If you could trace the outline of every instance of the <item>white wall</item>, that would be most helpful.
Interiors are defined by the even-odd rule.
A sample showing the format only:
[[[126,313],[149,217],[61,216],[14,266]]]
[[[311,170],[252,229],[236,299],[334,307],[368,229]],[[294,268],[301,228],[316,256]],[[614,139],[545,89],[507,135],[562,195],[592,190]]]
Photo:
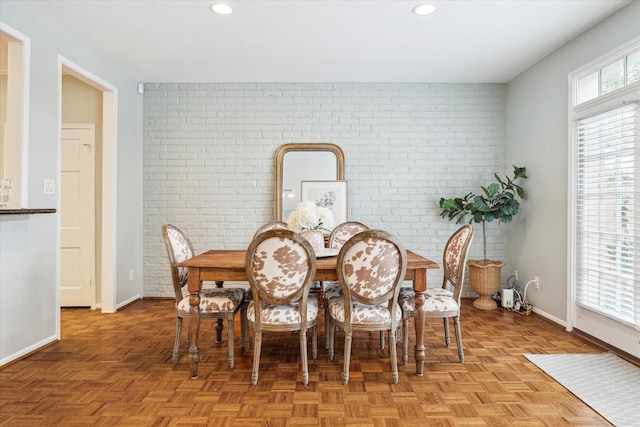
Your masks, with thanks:
[[[42,179],[59,179],[59,129],[60,115],[58,54],[62,56],[117,88],[118,92],[117,202],[116,267],[116,303],[123,302],[141,293],[142,263],[142,211],[141,207],[142,177],[139,166],[142,162],[142,101],[136,90],[136,81],[119,67],[86,47],[81,40],[71,36],[48,20],[34,13],[21,2],[0,2],[0,20],[31,39],[31,52],[28,179],[29,183],[28,208],[59,208],[59,195],[42,195]],[[58,214],[12,217],[0,216],[0,364],[6,363],[57,338],[59,334],[59,309],[57,305],[58,285]],[[129,269],[136,271],[137,281],[129,282]]]
[[[161,225],[168,222],[184,229],[192,239],[196,251],[247,248],[256,227],[274,219],[274,198],[275,152],[280,145],[295,142],[326,142],[338,144],[345,153],[345,178],[349,183],[349,218],[397,234],[408,248],[440,262],[447,238],[459,225],[440,218],[438,202],[441,197],[461,196],[492,179],[494,171],[504,171],[505,86],[498,84],[419,84],[355,83],[203,84],[146,84],[144,103],[144,172],[145,176],[144,217],[145,296],[173,296],[166,252],[161,237]],[[488,249],[493,258],[506,259],[506,228],[493,223]],[[481,235],[480,231],[471,249],[471,257],[482,257]],[[428,280],[431,285],[441,285],[442,272],[429,271]]]
[[[566,321],[567,289],[567,211],[569,150],[568,127],[568,74],[611,50],[640,35],[640,1],[635,1],[542,60],[509,83],[507,87],[507,163],[526,164],[529,177],[528,188],[528,199],[523,205],[523,214],[516,218],[509,235],[512,266],[518,269],[521,281],[531,279],[535,274],[541,278],[541,288],[538,292],[529,289],[528,296],[535,307],[560,320]]]

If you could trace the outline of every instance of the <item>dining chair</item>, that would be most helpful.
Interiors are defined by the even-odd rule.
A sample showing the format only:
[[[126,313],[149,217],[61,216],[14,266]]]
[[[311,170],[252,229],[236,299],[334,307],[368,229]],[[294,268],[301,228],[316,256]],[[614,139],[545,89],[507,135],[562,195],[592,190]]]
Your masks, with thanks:
[[[254,299],[249,303],[246,316],[254,332],[254,356],[251,383],[256,386],[258,378],[263,331],[299,331],[300,349],[303,383],[307,386],[309,378],[307,355],[307,330],[312,328],[312,359],[317,358],[317,333],[316,328],[319,308],[317,298],[308,294],[316,269],[316,257],[310,243],[300,235],[290,230],[272,229],[260,234],[251,242],[246,255],[246,271]]]
[[[307,240],[311,245],[315,252],[322,251],[325,247],[325,240],[324,231],[315,229],[317,230],[302,230],[299,234]]]
[[[241,315],[244,321],[241,323],[242,327],[242,343],[243,347],[246,352],[250,351],[250,334],[248,324],[246,321],[246,310],[253,297],[251,289],[250,287],[245,289],[244,302],[241,311]],[[260,234],[266,231],[274,229],[288,229],[287,223],[283,221],[273,221],[261,225],[254,233],[252,240],[256,238]]]
[[[395,385],[398,381],[397,354],[395,345],[398,328],[401,321],[401,312],[398,302],[398,295],[407,267],[407,253],[397,236],[381,230],[365,230],[351,237],[340,250],[337,261],[337,274],[344,298],[334,297],[328,301],[328,310],[330,319],[329,336],[329,359],[334,360],[334,339],[336,326],[344,330],[344,355],[342,381],[345,386],[348,382],[353,331],[389,331],[389,349],[391,361],[392,379]]]
[[[347,221],[336,226],[332,231],[329,237],[328,247],[332,249],[340,250],[344,244],[353,236],[358,233],[369,229],[368,225],[355,221]],[[325,348],[329,349],[329,336],[328,331],[329,327],[328,300],[334,297],[342,297],[342,293],[340,285],[338,281],[333,281],[325,283],[320,282],[320,289],[322,290],[321,303],[325,310],[324,325]]]
[[[176,329],[172,361],[174,365],[178,363],[180,342],[183,319],[190,317],[189,293],[186,288],[188,272],[186,267],[176,267],[176,263],[186,261],[194,256],[194,251],[191,241],[183,231],[171,224],[164,224],[161,230],[168,255],[175,297],[176,323]],[[234,316],[242,306],[244,290],[240,288],[208,288],[202,290],[200,294],[200,313],[201,319],[211,318],[227,320],[228,346],[228,356],[230,369],[234,367]],[[190,347],[190,336],[187,336],[187,347]],[[241,324],[245,322],[241,319]]]
[[[346,221],[336,226],[332,231],[329,238],[329,248],[339,249],[353,236],[359,232],[370,229],[369,227],[361,222],[353,221]]]
[[[282,221],[274,221],[272,222],[266,223],[259,227],[255,232],[253,238],[255,238],[255,237],[263,232],[273,229],[287,229],[288,227],[287,223]]]
[[[426,289],[424,302],[421,309],[426,317],[437,318],[443,318],[445,341],[446,346],[450,346],[449,318],[453,317],[460,364],[464,362],[464,356],[460,323],[460,300],[465,273],[465,265],[468,252],[475,230],[473,224],[468,224],[455,231],[448,240],[443,251],[443,264],[444,270],[442,287]],[[415,291],[411,288],[402,287],[398,298],[402,311],[402,363],[406,364],[408,360],[408,329],[409,319],[414,316],[415,304]]]

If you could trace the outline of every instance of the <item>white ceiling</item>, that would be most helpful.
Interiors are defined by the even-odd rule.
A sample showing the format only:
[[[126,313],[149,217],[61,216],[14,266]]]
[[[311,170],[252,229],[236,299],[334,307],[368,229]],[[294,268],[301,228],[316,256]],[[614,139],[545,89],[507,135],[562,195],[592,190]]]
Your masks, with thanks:
[[[627,4],[631,0],[436,0],[429,2],[439,7],[434,15],[421,17],[411,13],[412,7],[425,2],[397,0],[358,1],[304,0],[220,0],[235,7],[235,13],[228,16],[215,15],[207,8],[214,0],[151,1],[147,0],[31,0],[22,2],[33,9],[58,21],[93,48],[128,69],[134,78],[147,82],[507,82],[552,51]]]

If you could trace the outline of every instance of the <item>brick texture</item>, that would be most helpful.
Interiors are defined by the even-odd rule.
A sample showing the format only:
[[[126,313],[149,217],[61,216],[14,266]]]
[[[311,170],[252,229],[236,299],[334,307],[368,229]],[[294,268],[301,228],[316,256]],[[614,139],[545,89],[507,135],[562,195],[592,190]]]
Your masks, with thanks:
[[[457,225],[440,218],[438,202],[441,197],[461,196],[492,180],[493,172],[505,172],[505,85],[499,84],[305,83],[248,83],[242,84],[179,83],[175,84],[146,84],[144,99],[144,296],[173,296],[167,258],[161,235],[161,224],[171,223],[188,232],[197,253],[209,249],[238,249],[247,247],[257,226],[274,219],[274,197],[275,151],[281,145],[294,142],[326,142],[338,144],[345,152],[345,176],[349,183],[349,217],[375,228],[385,229],[399,236],[407,247],[440,263],[444,244]],[[489,223],[487,250],[491,258],[506,260],[506,227]],[[469,258],[482,258],[482,229],[478,227]],[[428,277],[430,286],[439,286],[443,276],[436,269]]]

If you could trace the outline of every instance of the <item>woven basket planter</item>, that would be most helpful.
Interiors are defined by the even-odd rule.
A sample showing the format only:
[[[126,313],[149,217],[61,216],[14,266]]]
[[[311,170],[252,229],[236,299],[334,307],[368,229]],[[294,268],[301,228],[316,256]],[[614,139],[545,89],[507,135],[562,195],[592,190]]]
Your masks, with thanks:
[[[472,303],[475,308],[486,310],[492,310],[497,308],[497,304],[491,297],[498,291],[500,284],[501,269],[504,264],[502,261],[497,261],[485,259],[483,260],[469,260],[467,264],[469,268],[469,280],[471,288],[480,296]]]

